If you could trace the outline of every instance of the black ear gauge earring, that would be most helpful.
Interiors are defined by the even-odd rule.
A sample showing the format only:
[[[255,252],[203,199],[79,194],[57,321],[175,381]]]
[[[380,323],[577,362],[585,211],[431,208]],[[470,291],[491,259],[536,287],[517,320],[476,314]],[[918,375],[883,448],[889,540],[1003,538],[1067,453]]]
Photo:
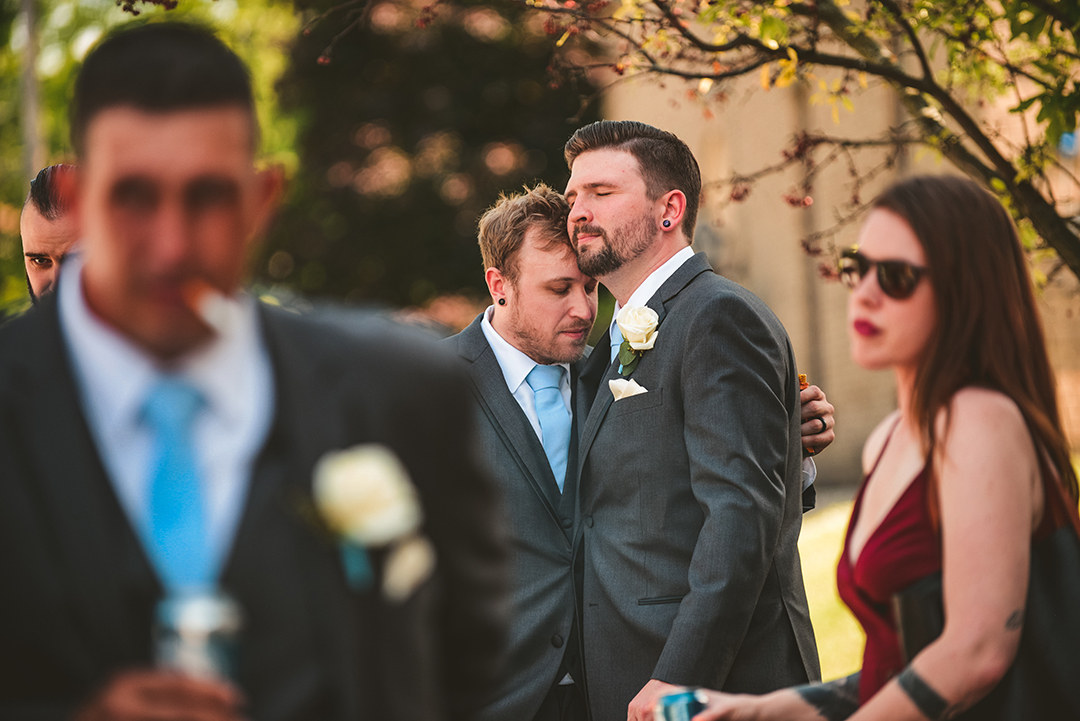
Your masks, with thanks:
[[[662,224],[664,228],[669,228],[671,225],[671,221],[667,219],[665,219]]]
[[[505,306],[506,304],[506,299],[504,298],[499,298],[497,303],[501,306]]]

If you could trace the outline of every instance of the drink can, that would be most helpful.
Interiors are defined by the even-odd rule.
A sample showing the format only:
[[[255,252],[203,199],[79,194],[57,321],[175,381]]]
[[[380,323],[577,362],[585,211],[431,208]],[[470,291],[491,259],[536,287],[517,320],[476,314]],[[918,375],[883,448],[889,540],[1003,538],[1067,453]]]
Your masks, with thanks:
[[[225,680],[235,679],[236,663],[239,637],[242,625],[242,612],[236,601],[221,591],[212,590],[171,595],[158,603],[155,616],[154,637],[155,660],[159,668],[174,670],[198,678]]]
[[[706,704],[700,699],[694,689],[662,696],[657,703],[654,714],[655,721],[688,721],[705,709]]]

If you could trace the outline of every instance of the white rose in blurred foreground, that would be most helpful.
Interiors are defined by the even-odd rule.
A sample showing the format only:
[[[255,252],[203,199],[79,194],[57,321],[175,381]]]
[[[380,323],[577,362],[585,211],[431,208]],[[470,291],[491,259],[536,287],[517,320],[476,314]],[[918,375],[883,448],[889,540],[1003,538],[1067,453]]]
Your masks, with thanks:
[[[314,469],[314,500],[324,519],[334,532],[362,546],[382,546],[416,532],[422,520],[422,512],[417,494],[404,466],[394,453],[383,445],[367,444],[324,455]]]

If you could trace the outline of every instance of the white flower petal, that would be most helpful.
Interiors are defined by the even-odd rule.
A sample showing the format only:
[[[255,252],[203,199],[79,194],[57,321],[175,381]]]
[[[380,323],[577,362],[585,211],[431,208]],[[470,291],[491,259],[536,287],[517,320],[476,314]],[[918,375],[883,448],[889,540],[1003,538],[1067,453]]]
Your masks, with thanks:
[[[436,561],[435,549],[429,540],[422,536],[413,536],[395,547],[389,554],[384,569],[382,592],[390,602],[401,603],[407,600],[434,572]]]
[[[650,308],[643,306],[629,306],[620,310],[616,322],[625,339],[632,343],[644,343],[657,327],[659,319],[657,313]]]

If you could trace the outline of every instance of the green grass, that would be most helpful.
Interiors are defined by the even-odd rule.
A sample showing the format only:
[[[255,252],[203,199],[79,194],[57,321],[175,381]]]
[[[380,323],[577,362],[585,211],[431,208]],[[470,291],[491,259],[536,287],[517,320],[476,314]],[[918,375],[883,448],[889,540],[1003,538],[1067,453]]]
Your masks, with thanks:
[[[848,519],[852,509],[852,501],[832,504],[809,514],[804,520],[799,543],[805,585],[821,663],[822,679],[827,681],[850,674],[860,669],[865,638],[861,628],[838,596],[836,585],[836,568],[841,552]]]

